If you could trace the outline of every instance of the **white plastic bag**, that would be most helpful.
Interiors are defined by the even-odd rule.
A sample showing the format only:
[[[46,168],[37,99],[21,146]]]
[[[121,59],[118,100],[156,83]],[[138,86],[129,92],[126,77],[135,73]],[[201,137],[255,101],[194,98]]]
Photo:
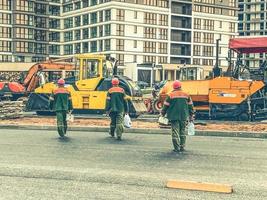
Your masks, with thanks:
[[[158,120],[158,123],[164,125],[168,125],[169,124],[169,120],[165,117],[164,116],[160,116]]]
[[[125,114],[124,119],[124,126],[127,128],[131,128],[132,124],[130,116],[127,114]]]
[[[193,122],[189,122],[188,125],[188,135],[192,136],[195,135],[195,127]]]
[[[66,120],[70,122],[74,122],[74,115],[73,115],[70,113],[68,113],[66,119]]]

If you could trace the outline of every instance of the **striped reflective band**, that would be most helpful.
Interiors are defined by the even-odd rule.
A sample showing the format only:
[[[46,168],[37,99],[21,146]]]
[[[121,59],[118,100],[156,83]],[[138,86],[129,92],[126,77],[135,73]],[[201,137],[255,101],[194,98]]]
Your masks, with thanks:
[[[116,92],[120,93],[124,93],[124,89],[119,87],[113,87],[109,89],[109,93],[113,93]]]
[[[63,88],[59,88],[55,90],[54,89],[54,94],[69,94],[69,91],[67,89]]]

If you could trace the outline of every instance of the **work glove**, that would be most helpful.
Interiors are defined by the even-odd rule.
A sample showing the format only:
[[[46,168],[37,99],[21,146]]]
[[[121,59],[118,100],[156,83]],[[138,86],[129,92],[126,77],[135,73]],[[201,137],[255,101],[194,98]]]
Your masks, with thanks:
[[[191,115],[189,118],[189,122],[194,122],[194,115]]]

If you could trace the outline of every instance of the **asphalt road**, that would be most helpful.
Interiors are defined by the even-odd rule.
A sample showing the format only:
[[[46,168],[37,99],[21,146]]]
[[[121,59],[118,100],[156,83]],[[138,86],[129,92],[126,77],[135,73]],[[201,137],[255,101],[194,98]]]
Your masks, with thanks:
[[[69,140],[59,140],[55,131],[33,131],[8,130],[0,129],[0,199],[8,200],[41,199],[60,199],[64,200],[79,199],[177,199],[199,199],[203,200],[226,199],[253,199],[262,200],[267,199],[267,140],[259,139],[226,138],[212,137],[189,137],[187,143],[187,152],[178,155],[171,152],[171,136],[140,134],[125,134],[122,142],[114,140],[104,133],[69,132]],[[195,181],[230,184],[234,187],[234,194],[222,194],[206,192],[166,189],[165,186],[168,179]]]

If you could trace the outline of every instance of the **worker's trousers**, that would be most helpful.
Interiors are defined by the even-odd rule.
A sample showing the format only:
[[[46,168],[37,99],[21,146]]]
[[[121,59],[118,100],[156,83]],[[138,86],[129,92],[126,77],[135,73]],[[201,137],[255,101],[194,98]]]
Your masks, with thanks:
[[[67,114],[67,111],[56,111],[57,123],[58,134],[62,137],[64,137],[65,133],[66,135],[67,129],[67,122],[66,118]]]
[[[175,121],[171,121],[172,136],[172,140],[174,148],[174,149],[179,151],[181,147],[185,147],[186,137],[185,133],[186,121],[176,120]]]
[[[111,112],[110,115],[111,120],[110,127],[110,135],[113,136],[116,131],[116,135],[117,137],[121,137],[124,130],[123,121],[123,113],[121,112]]]

